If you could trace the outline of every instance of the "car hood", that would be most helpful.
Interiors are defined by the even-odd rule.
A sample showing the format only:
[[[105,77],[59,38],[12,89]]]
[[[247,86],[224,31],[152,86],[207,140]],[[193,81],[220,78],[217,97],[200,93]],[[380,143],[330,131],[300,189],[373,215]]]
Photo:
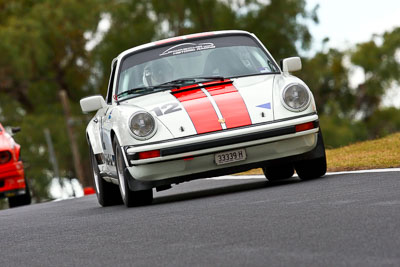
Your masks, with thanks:
[[[257,76],[245,77],[221,81],[217,81],[193,85],[172,90],[155,93],[135,98],[121,102],[121,105],[125,105],[134,106],[152,113],[158,120],[163,125],[169,130],[174,137],[181,137],[196,134],[200,134],[241,127],[273,120],[273,86],[275,75],[261,75]]]

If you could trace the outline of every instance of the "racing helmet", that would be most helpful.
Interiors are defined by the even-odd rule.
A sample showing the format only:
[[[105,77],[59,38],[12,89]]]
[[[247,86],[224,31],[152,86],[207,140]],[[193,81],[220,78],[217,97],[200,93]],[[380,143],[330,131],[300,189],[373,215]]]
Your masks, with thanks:
[[[152,86],[167,82],[168,81],[172,80],[173,73],[173,69],[169,62],[164,59],[160,59],[162,60],[157,60],[149,62],[145,67],[143,73],[143,82],[145,86]]]

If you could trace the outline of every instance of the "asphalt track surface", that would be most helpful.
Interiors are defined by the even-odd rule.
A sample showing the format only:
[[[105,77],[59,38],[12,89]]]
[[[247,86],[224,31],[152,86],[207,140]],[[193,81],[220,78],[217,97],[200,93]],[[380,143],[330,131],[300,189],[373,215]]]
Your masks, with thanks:
[[[252,179],[229,178],[200,180],[175,186],[172,190],[156,193],[154,205],[128,209],[123,206],[100,208],[94,195],[81,198],[40,204],[0,211],[0,240],[1,266],[400,266],[400,172],[387,172],[329,175],[320,179],[304,182],[294,178],[285,182],[271,183],[260,177]]]

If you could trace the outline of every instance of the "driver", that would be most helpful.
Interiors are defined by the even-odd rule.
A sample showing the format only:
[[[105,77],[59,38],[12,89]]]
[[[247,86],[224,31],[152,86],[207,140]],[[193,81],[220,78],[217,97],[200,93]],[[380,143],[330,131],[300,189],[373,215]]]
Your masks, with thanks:
[[[143,74],[143,82],[145,86],[152,86],[161,84],[171,80],[173,75],[173,69],[169,62],[164,59],[152,61],[151,62],[145,66]]]

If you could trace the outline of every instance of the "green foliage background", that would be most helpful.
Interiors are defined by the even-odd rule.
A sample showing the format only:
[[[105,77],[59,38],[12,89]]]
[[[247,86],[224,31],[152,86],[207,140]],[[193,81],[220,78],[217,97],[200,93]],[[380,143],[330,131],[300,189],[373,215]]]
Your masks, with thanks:
[[[276,60],[301,54],[310,48],[312,37],[307,26],[318,22],[318,6],[311,10],[305,10],[305,0],[271,0],[268,6],[256,0],[237,1],[233,0],[78,0],[0,0],[0,122],[4,125],[21,126],[22,132],[14,137],[22,145],[22,154],[27,168],[26,172],[31,183],[35,200],[39,202],[48,199],[48,185],[53,174],[42,129],[48,128],[51,132],[62,177],[74,177],[74,172],[64,116],[59,97],[59,90],[66,90],[71,103],[74,119],[73,124],[79,135],[79,147],[86,175],[90,177],[90,172],[84,131],[89,118],[81,114],[78,100],[85,96],[98,93],[105,95],[112,59],[125,49],[162,38],[198,32],[228,29],[242,29],[255,33],[268,48]],[[396,108],[382,108],[382,97],[389,88],[397,86],[400,74],[399,58],[400,38],[400,27],[380,36],[371,36],[371,40],[357,45],[350,50],[324,49],[309,57],[303,58],[303,70],[297,74],[309,85],[314,94],[321,117],[321,123],[327,147],[338,147],[354,142],[379,137],[400,130],[400,112]],[[94,49],[87,49],[87,43],[100,32],[98,26],[102,18],[108,18],[111,26],[99,39]],[[350,85],[351,65],[361,68],[366,79],[354,89]]]

